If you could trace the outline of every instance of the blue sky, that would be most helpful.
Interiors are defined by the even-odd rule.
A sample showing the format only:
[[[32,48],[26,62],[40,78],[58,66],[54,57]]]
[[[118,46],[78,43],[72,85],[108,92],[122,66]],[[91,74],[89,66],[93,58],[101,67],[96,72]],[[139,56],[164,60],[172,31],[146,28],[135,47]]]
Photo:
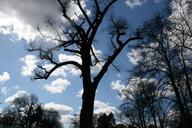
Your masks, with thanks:
[[[5,106],[10,105],[12,100],[16,97],[24,95],[33,94],[37,95],[40,102],[46,104],[46,108],[52,108],[54,105],[56,109],[60,111],[63,119],[64,120],[74,113],[79,113],[81,104],[81,98],[77,96],[82,87],[81,80],[78,74],[75,70],[71,71],[68,69],[63,69],[47,80],[30,81],[32,76],[31,72],[38,60],[33,53],[29,53],[26,49],[28,42],[35,40],[40,42],[40,41],[44,40],[34,28],[39,24],[43,24],[45,17],[50,14],[51,15],[59,14],[57,8],[57,4],[52,4],[53,0],[36,0],[32,1],[22,0],[0,0],[2,7],[0,7],[0,78],[0,85],[1,97],[0,95],[1,109]],[[95,113],[112,111],[115,112],[117,111],[115,107],[117,107],[121,104],[121,100],[118,97],[117,93],[119,89],[126,85],[126,79],[128,75],[126,70],[132,66],[139,56],[133,50],[127,55],[127,49],[125,49],[115,63],[121,68],[121,72],[115,71],[112,67],[101,82],[98,89],[96,97],[95,109]],[[112,10],[113,13],[118,16],[127,18],[130,24],[132,30],[143,23],[143,21],[151,18],[156,13],[161,11],[165,6],[165,2],[168,0],[142,0],[143,2],[138,1],[134,4],[124,0],[119,1]],[[102,54],[107,51],[104,44],[95,46],[99,54]],[[107,42],[106,36],[102,34],[98,34],[98,42]],[[60,17],[56,15],[54,19],[60,20]],[[48,7],[42,9],[42,5]],[[99,46],[104,46],[101,50]],[[104,25],[108,22],[104,21]]]

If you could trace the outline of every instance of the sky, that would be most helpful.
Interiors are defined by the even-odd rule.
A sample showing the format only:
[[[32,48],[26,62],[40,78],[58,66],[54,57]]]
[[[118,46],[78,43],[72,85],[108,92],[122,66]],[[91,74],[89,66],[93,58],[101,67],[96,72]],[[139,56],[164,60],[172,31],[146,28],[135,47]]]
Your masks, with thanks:
[[[27,49],[29,42],[45,43],[50,43],[48,40],[44,39],[36,29],[38,25],[43,26],[47,18],[51,17],[59,24],[62,20],[61,13],[58,7],[58,3],[53,0],[0,0],[1,5],[0,8],[0,78],[0,102],[2,103],[0,107],[2,109],[6,106],[10,105],[15,98],[26,95],[33,94],[37,95],[40,103],[43,103],[45,108],[49,109],[51,108],[60,112],[62,118],[61,119],[64,124],[69,121],[73,114],[79,113],[81,106],[82,84],[78,71],[72,68],[64,67],[58,70],[47,80],[39,80],[35,81],[31,79],[33,75],[33,71],[39,61],[35,54],[28,52]],[[101,82],[97,91],[95,103],[95,113],[107,112],[106,113],[112,112],[119,113],[117,108],[121,103],[122,98],[118,96],[118,91],[127,85],[126,77],[130,74],[126,71],[138,62],[140,55],[134,50],[129,50],[125,49],[120,55],[116,62],[120,69],[119,73],[111,67]],[[150,19],[155,14],[162,11],[165,6],[165,2],[168,0],[119,0],[113,7],[110,12],[120,17],[126,17],[130,25],[130,30],[134,30],[136,27],[141,26],[143,22]],[[103,56],[107,50],[107,45],[101,48],[104,44],[95,46],[95,50],[98,56]],[[79,59],[78,57],[62,54],[57,57],[61,60]],[[97,42],[107,42],[107,38],[102,34],[102,30],[99,30],[100,34],[97,35],[98,38]],[[79,13],[78,7],[71,5],[69,12],[70,16],[74,16],[74,11]],[[45,29],[44,32],[49,33],[49,30]],[[103,24],[107,24],[107,20],[105,20]],[[98,70],[93,68],[93,72]]]

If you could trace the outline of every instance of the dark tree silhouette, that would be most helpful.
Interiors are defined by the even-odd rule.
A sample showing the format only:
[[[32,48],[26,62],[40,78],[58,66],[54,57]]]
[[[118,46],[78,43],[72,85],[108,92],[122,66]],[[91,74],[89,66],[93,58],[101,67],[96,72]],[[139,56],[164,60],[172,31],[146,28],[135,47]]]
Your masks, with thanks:
[[[114,125],[115,127],[115,121],[113,113],[111,113],[108,115],[104,113],[105,114],[101,114],[98,118],[97,120],[97,124],[96,128],[113,128]]]
[[[58,112],[51,110],[44,110],[41,104],[38,104],[38,99],[35,95],[31,95],[29,96],[24,96],[16,98],[12,103],[13,106],[6,108],[1,114],[0,121],[0,125],[3,127],[25,128],[62,128],[62,126],[60,122],[60,116]]]
[[[187,0],[185,1],[179,0],[177,1],[173,1],[170,5],[173,11],[172,15],[170,16],[170,20],[172,24],[172,36],[174,40],[174,44],[178,47],[179,51],[178,55],[180,56],[180,62],[181,68],[183,75],[185,78],[184,82],[186,86],[190,100],[192,101],[192,97],[191,82],[191,69],[189,65],[190,61],[190,54],[192,50],[191,46],[192,36],[192,22],[191,15],[192,17],[191,9],[192,11],[191,5],[191,1]]]
[[[48,24],[51,28],[57,35],[54,37],[44,35],[42,31],[38,27],[38,29],[43,36],[58,42],[56,46],[51,48],[46,48],[42,46],[39,47],[32,44],[28,51],[35,51],[39,52],[39,58],[43,61],[47,61],[38,65],[36,70],[34,79],[48,79],[51,74],[57,69],[63,66],[71,65],[80,70],[82,79],[83,86],[82,107],[80,114],[80,128],[92,128],[92,124],[93,114],[94,105],[95,93],[99,84],[101,80],[108,70],[111,64],[112,66],[114,61],[123,49],[129,42],[140,39],[142,38],[137,34],[129,35],[127,31],[127,24],[124,20],[116,18],[111,18],[110,22],[110,26],[109,33],[111,36],[111,45],[113,46],[113,50],[109,56],[106,56],[104,60],[101,60],[96,54],[93,48],[95,42],[98,29],[101,29],[102,24],[105,17],[110,8],[120,0],[108,0],[102,1],[98,0],[86,1],[83,0],[89,7],[90,14],[88,14],[87,8],[83,7],[82,0],[57,0],[61,8],[62,13],[63,17],[67,23],[64,27],[55,24],[49,20]],[[81,58],[81,63],[75,60],[73,61],[67,61],[61,62],[56,59],[58,53],[67,53]],[[81,15],[76,14],[78,20],[73,19],[69,14],[67,10],[70,6],[68,4],[73,3],[78,6],[79,10],[81,11]],[[92,76],[91,72],[91,68],[102,62],[103,63],[102,67],[96,75]],[[46,63],[50,63],[54,66],[50,69],[47,69],[42,65]]]
[[[160,83],[154,79],[145,79],[133,78],[129,83],[127,88],[121,91],[120,93],[123,97],[123,102],[119,109],[121,110],[120,117],[121,121],[129,127],[130,126],[143,128],[147,128],[150,126],[156,128],[164,128],[168,126],[167,122],[171,119],[170,114],[174,105],[170,99],[165,98],[164,93],[165,93],[162,88]]]
[[[133,70],[133,76],[143,78],[152,78],[156,79],[161,82],[161,83],[164,88],[170,90],[166,93],[170,93],[170,96],[163,97],[169,99],[176,104],[174,109],[175,113],[175,118],[177,117],[179,121],[181,126],[188,128],[191,124],[191,84],[191,59],[189,59],[191,55],[191,51],[189,49],[190,44],[189,37],[184,34],[186,33],[180,34],[181,30],[176,27],[182,28],[179,23],[175,24],[175,23],[171,21],[175,21],[180,20],[175,18],[174,16],[174,20],[164,15],[159,15],[155,17],[155,18],[148,22],[146,22],[142,30],[141,30],[144,38],[142,42],[135,45],[135,47],[140,53],[142,57],[142,60],[138,62],[138,63]]]

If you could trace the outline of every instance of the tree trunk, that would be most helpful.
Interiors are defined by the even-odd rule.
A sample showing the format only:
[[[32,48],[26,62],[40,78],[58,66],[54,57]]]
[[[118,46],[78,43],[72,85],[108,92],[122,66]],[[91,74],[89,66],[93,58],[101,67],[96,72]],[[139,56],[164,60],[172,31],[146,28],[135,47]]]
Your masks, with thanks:
[[[91,47],[88,42],[84,42],[82,46],[82,57],[81,55],[82,61],[82,73],[83,89],[82,102],[82,106],[80,114],[80,128],[93,128],[93,116],[94,106],[95,92],[96,90],[93,85],[91,79],[91,71],[90,67],[92,63],[91,62],[90,47]]]
[[[84,92],[82,98],[82,107],[80,115],[80,128],[93,128],[93,119],[94,103],[95,95],[95,91],[92,86],[91,88],[90,86],[90,89],[84,90]]]

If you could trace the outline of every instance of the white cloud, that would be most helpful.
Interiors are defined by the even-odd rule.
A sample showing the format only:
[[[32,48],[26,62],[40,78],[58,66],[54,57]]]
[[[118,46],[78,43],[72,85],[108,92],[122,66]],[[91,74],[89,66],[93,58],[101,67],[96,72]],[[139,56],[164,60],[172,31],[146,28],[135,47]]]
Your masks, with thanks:
[[[125,88],[125,86],[126,85],[122,84],[121,80],[115,80],[117,81],[112,81],[111,85],[111,89],[114,90],[120,91],[121,90]]]
[[[134,8],[136,6],[140,6],[147,0],[126,0],[125,2],[129,7]]]
[[[104,113],[109,114],[111,111],[114,115],[115,114],[119,113],[119,111],[116,107],[112,106],[111,107],[109,103],[105,103],[101,101],[97,100],[95,100],[94,105],[95,110],[94,111],[95,114]]]
[[[51,110],[49,109],[54,110],[55,110],[59,112],[60,113],[65,114],[69,114],[67,113],[73,112],[73,109],[69,106],[61,104],[57,104],[53,102],[49,102],[51,103],[47,103],[43,105],[44,108],[48,110]]]
[[[4,29],[7,33],[15,33],[19,39],[23,38],[29,41],[34,39],[39,34],[35,29],[36,26],[44,21],[46,17],[52,17],[55,19],[61,19],[59,16],[59,10],[57,2],[56,2],[53,0],[11,0],[11,3],[10,0],[0,0],[1,5],[0,10],[0,27]],[[43,9],[42,7],[43,5]]]
[[[139,50],[132,49],[130,53],[129,51],[127,54],[127,56],[129,60],[133,65],[137,65],[140,60],[142,60],[143,57],[141,55]]]
[[[83,89],[82,89],[79,91],[78,92],[76,96],[77,97],[82,97],[83,91]]]
[[[82,63],[81,58],[75,55],[68,55],[64,54],[60,54],[59,53],[58,58],[60,62],[71,61],[75,61],[79,63],[80,65]],[[82,72],[80,70],[75,68],[75,67],[71,65],[66,65],[68,66],[64,66],[63,69],[64,69],[66,73],[67,71],[69,75],[70,74],[74,76],[76,76],[80,74]]]
[[[75,61],[81,64],[82,63],[81,58],[75,55],[69,55],[63,54],[59,54],[58,58],[60,62],[71,61]]]
[[[139,6],[143,6],[141,5],[147,1],[148,0],[126,0],[125,2],[129,7],[133,9],[134,7]],[[161,0],[154,0],[155,3],[157,3],[161,2]]]
[[[36,26],[44,21],[46,17],[52,17],[55,19],[61,19],[61,17],[59,17],[59,14],[58,3],[53,0],[11,0],[11,2],[8,0],[0,0],[1,5],[0,10],[0,27],[3,27],[4,25],[4,29],[8,32],[6,33],[13,33],[17,34],[18,38],[23,38],[29,41],[30,40],[35,38],[38,34],[34,29]],[[11,30],[6,28],[10,28],[11,26]],[[43,9],[42,7],[43,5]]]
[[[13,104],[13,101],[17,98],[26,96],[30,95],[25,91],[17,91],[16,94],[13,95],[5,99],[5,102],[9,104]]]
[[[115,113],[115,115],[120,113],[120,112],[116,107],[112,106],[108,103],[98,100],[95,100],[94,103],[94,114],[99,114],[104,113],[108,114],[112,112],[114,115]],[[78,108],[81,109],[81,106]]]
[[[0,83],[4,83],[6,81],[10,80],[11,78],[8,72],[3,72],[2,76],[1,74],[0,77]]]
[[[9,34],[15,33],[19,40],[20,39],[22,38],[27,40],[28,42],[35,39],[36,37],[40,35],[35,29],[38,25],[39,24],[43,24],[47,18],[51,18],[60,23],[63,21],[62,16],[58,2],[54,0],[10,0],[0,0],[1,5],[0,10],[0,32],[5,34]],[[81,14],[79,9],[76,4],[72,4],[73,2],[70,3],[70,8],[69,8],[68,13],[73,19],[77,19],[78,18],[75,16],[75,12],[77,14]],[[86,7],[85,4],[82,1],[83,7],[87,8]]]
[[[50,92],[53,93],[62,93],[71,83],[66,79],[59,78],[55,80],[50,84],[45,85],[45,89]]]
[[[119,95],[120,94],[126,89],[126,87],[124,84],[123,85],[121,80],[114,80],[116,81],[112,81],[111,85],[111,89],[114,90],[118,91],[118,95],[116,96],[118,98],[116,99],[123,100],[124,99],[124,95]]]
[[[33,74],[33,71],[36,67],[37,62],[39,61],[37,57],[33,55],[26,55],[26,56],[20,59],[24,64],[24,66],[22,66],[21,72],[23,76],[29,76]]]
[[[71,115],[61,115],[61,120],[60,118],[61,123],[65,124],[63,125],[67,124],[70,124],[72,119],[75,117]]]
[[[61,68],[57,68],[51,75],[51,76],[56,77],[61,76],[62,77],[66,77],[67,75],[67,74],[64,67],[59,67]],[[53,64],[47,64],[43,66],[44,69],[45,67],[48,71],[52,69],[54,66]]]
[[[134,94],[135,90],[139,88],[141,83],[153,83],[155,85],[159,82],[155,79],[151,78],[150,79],[144,78],[134,77],[130,79],[128,84],[124,89],[120,90],[119,91],[118,99],[123,100],[124,100],[128,97],[130,98],[134,98],[132,94]]]

